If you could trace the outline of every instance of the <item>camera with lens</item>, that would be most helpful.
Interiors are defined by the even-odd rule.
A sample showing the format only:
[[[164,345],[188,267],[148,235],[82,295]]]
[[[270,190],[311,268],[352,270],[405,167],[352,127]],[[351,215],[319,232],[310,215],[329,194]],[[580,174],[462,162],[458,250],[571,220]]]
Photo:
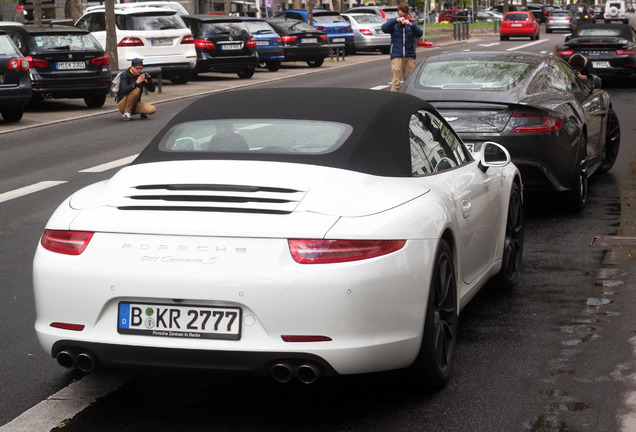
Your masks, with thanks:
[[[149,81],[151,80],[151,75],[148,73],[144,72],[143,74],[146,80]]]

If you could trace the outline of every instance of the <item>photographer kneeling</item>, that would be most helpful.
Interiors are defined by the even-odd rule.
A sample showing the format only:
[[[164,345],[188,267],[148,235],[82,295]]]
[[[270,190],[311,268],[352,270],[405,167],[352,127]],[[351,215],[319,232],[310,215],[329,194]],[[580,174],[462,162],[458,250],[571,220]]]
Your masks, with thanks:
[[[148,115],[153,115],[156,111],[156,106],[141,102],[143,88],[154,93],[155,87],[149,74],[143,72],[143,61],[139,58],[132,59],[131,67],[121,77],[121,81],[117,97],[118,107],[122,115],[122,120],[131,120],[131,114],[140,114],[142,119],[146,119]]]

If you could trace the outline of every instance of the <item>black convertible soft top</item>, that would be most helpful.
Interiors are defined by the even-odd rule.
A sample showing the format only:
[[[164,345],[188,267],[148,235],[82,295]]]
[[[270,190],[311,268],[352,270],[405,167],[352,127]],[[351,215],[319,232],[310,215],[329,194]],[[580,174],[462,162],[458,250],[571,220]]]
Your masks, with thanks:
[[[401,177],[411,176],[411,158],[408,132],[411,115],[419,110],[436,111],[429,104],[413,96],[385,91],[337,88],[280,88],[276,89],[251,89],[214,94],[197,100],[174,117],[159,133],[132,164],[163,161],[182,160],[252,160],[289,162],[334,167],[382,176]],[[340,146],[331,152],[318,154],[290,153],[285,154],[256,152],[165,152],[158,149],[162,138],[171,128],[182,123],[210,119],[288,119],[329,121],[347,124],[352,127],[352,132]]]

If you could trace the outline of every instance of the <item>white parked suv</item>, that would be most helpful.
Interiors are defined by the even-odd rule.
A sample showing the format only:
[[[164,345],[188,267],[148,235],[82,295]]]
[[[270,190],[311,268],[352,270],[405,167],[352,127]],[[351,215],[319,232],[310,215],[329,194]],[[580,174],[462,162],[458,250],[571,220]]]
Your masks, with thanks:
[[[604,22],[609,23],[612,21],[620,21],[626,24],[630,23],[629,22],[629,14],[626,8],[625,1],[621,0],[609,0],[605,2],[604,18]]]
[[[119,70],[129,68],[132,59],[139,58],[143,59],[145,67],[161,67],[163,76],[168,78],[174,83],[186,83],[195,67],[197,56],[194,42],[194,38],[179,14],[175,10],[167,8],[143,6],[138,7],[133,3],[115,5],[116,36],[117,42],[118,66]],[[88,7],[86,13],[77,21],[76,26],[89,31],[105,49],[106,45],[105,10],[103,6]]]

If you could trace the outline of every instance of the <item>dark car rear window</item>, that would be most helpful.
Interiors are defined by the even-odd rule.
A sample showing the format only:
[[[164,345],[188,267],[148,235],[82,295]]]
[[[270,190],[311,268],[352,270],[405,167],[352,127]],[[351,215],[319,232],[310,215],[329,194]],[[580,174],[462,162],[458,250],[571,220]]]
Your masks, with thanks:
[[[94,37],[87,33],[68,33],[66,34],[57,32],[53,33],[31,34],[29,37],[31,41],[31,45],[39,51],[53,51],[68,50],[72,51],[93,50],[102,50],[102,48]]]
[[[510,14],[505,15],[505,21],[525,21],[530,19],[528,14],[518,13],[514,13]]]
[[[552,17],[558,16],[559,17],[569,17],[571,16],[569,11],[552,11],[549,16]]]
[[[261,21],[245,21],[245,24],[250,32],[253,34],[275,34],[274,29],[267,22]]]
[[[248,31],[244,23],[242,22],[203,22],[200,26],[200,32],[204,34],[205,37],[219,36],[224,35],[235,36],[239,36]]]
[[[600,27],[596,28],[592,27],[586,28],[579,28],[573,36],[580,37],[587,37],[591,36],[596,37],[622,37],[628,39],[632,38],[631,37],[628,31],[624,31],[620,28],[614,28]]]
[[[139,31],[158,30],[181,29],[185,29],[186,27],[180,16],[173,12],[165,12],[165,13],[154,11],[155,12],[129,15],[116,15],[116,24],[119,30],[135,30]]]
[[[314,22],[319,23],[345,23],[347,22],[343,17],[336,13],[328,12],[326,13],[315,13],[313,16]]]

